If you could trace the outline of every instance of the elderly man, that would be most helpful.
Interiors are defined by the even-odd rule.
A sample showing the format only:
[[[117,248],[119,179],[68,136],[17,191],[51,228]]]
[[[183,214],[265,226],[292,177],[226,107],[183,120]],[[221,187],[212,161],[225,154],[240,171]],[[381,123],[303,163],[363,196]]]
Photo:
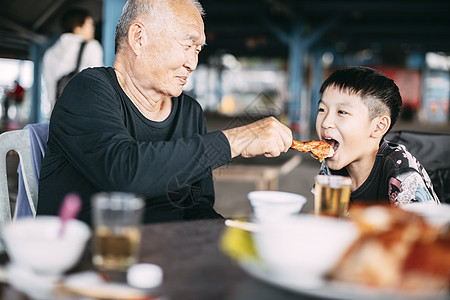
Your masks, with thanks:
[[[227,163],[235,156],[251,157],[262,154],[272,158],[289,149],[292,141],[291,131],[274,118],[267,118],[248,125],[227,130],[207,133],[204,115],[199,104],[193,99],[181,93],[190,73],[196,69],[199,53],[205,43],[205,36],[201,5],[195,0],[129,0],[126,4],[116,30],[116,60],[113,68],[90,68],[76,75],[67,86],[56,105],[51,118],[47,152],[43,164],[40,177],[38,214],[57,214],[62,199],[69,192],[76,192],[82,197],[83,205],[79,218],[90,224],[90,196],[100,191],[127,191],[143,196],[146,200],[144,219],[146,223],[152,222],[222,217],[214,211],[214,193],[212,170]]]

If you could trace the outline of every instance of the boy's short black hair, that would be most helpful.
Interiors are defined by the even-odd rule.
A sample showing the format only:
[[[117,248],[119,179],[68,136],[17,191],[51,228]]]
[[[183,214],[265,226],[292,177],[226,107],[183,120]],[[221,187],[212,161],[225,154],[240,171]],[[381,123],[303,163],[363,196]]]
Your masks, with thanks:
[[[73,32],[74,28],[78,26],[82,26],[85,22],[87,17],[92,17],[91,13],[87,10],[82,8],[74,8],[67,11],[62,15],[61,20],[61,26],[63,30],[64,33],[69,32]]]
[[[351,67],[344,67],[337,70],[330,75],[322,84],[320,90],[321,95],[329,87],[334,87],[341,91],[361,96],[362,100],[369,108],[369,116],[371,119],[384,114],[388,114],[391,118],[391,125],[389,131],[397,120],[402,104],[402,99],[398,87],[393,80],[389,78],[380,71],[368,67],[355,66]]]

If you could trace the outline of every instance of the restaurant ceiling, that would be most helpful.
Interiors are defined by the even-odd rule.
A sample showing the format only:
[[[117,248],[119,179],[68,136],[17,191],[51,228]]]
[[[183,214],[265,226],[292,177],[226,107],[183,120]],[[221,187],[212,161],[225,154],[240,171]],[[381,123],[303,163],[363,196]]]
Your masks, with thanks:
[[[205,22],[208,45],[202,53],[200,59],[204,60],[213,55],[225,52],[241,56],[288,57],[288,41],[292,36],[295,28],[300,28],[301,40],[309,40],[309,50],[320,49],[353,53],[366,49],[383,52],[388,59],[412,51],[423,52],[432,51],[450,53],[450,1],[446,0],[278,0],[200,0],[206,11]],[[0,0],[0,57],[18,57],[27,58],[30,41],[52,36],[59,32],[57,20],[62,11],[71,6],[79,6],[86,7],[92,11],[97,22],[101,20],[102,0],[82,0],[78,1],[62,0]],[[97,31],[99,40],[101,30]]]

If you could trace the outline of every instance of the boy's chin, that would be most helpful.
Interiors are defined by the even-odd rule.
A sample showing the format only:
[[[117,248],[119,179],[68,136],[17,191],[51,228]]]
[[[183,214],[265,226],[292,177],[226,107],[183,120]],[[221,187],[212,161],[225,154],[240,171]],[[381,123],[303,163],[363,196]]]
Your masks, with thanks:
[[[330,169],[335,171],[340,170],[346,166],[344,166],[338,163],[338,161],[333,158],[328,158],[324,160],[326,161],[325,162],[329,169]]]

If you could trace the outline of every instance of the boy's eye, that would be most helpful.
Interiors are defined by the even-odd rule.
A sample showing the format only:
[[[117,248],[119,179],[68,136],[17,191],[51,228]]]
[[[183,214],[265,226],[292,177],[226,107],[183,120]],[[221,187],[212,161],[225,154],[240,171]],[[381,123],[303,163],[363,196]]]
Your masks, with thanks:
[[[323,112],[326,110],[323,108],[319,107],[318,110],[318,112]]]
[[[348,113],[342,110],[338,110],[338,114],[346,114]]]

